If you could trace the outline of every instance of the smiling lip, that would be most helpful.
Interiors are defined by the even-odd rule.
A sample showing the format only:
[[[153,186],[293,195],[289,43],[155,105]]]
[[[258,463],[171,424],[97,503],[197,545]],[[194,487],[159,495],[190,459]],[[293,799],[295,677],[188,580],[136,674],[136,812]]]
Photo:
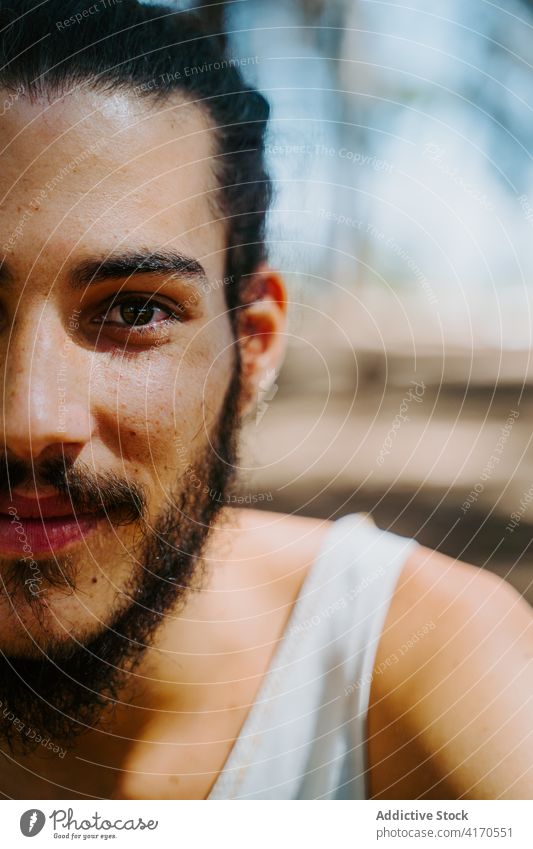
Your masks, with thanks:
[[[55,552],[70,544],[80,541],[95,528],[102,516],[98,512],[79,514],[74,512],[70,499],[59,496],[32,499],[14,494],[10,497],[0,496],[0,553],[29,558],[35,555]]]

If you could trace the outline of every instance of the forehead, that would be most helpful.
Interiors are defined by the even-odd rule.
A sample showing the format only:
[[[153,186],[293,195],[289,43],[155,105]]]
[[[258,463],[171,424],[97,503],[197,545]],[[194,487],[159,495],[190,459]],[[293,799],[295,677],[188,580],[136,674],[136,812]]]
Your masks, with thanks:
[[[87,91],[68,94],[54,102],[44,98],[31,102],[26,96],[14,101],[0,121],[0,247],[15,263],[36,254],[64,258],[78,252],[114,250],[119,246],[138,246],[142,243],[180,248],[193,256],[205,256],[207,264],[220,264],[224,245],[224,226],[216,220],[214,193],[216,185],[213,167],[214,135],[205,111],[179,97],[159,103],[139,99],[132,93],[107,94]]]

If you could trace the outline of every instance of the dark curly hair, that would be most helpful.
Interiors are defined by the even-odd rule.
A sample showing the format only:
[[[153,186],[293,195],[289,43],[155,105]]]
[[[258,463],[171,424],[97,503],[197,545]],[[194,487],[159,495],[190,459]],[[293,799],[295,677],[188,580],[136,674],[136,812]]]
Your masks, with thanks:
[[[198,14],[187,11],[176,12],[163,5],[147,6],[135,0],[98,0],[90,7],[87,0],[0,0],[0,85],[8,89],[23,88],[30,97],[67,91],[71,86],[87,84],[96,90],[108,92],[131,91],[142,97],[163,100],[178,90],[208,112],[215,129],[217,148],[213,160],[218,186],[217,207],[227,223],[226,297],[232,318],[241,302],[243,283],[265,257],[265,219],[271,198],[271,182],[265,168],[264,151],[269,105],[263,96],[244,82],[238,62],[227,53],[225,34],[212,33]]]

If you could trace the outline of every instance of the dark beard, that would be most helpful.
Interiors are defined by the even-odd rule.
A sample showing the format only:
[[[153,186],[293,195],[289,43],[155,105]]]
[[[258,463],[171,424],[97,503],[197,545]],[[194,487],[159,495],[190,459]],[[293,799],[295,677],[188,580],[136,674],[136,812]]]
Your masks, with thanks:
[[[132,675],[168,612],[181,609],[191,591],[200,589],[205,576],[201,556],[215,518],[223,506],[234,476],[237,455],[239,375],[238,368],[228,390],[216,431],[212,435],[203,459],[189,468],[194,473],[183,477],[185,481],[201,481],[202,487],[185,484],[179,495],[168,499],[171,504],[151,529],[143,528],[142,550],[129,586],[124,594],[124,603],[102,632],[83,645],[73,640],[70,644],[42,650],[39,658],[8,656],[0,651],[0,739],[4,739],[13,755],[26,754],[38,748],[43,753],[55,745],[71,750],[77,737],[100,722],[132,680]],[[117,520],[127,521],[126,499],[119,497],[120,482],[114,481]],[[143,494],[136,490],[132,496],[130,522],[143,508]],[[43,571],[52,586],[59,582],[51,567]],[[82,500],[83,485],[80,481],[80,490],[72,501]],[[69,584],[69,575],[62,575],[60,582]],[[22,572],[19,576],[19,592],[23,587]],[[41,742],[34,742],[37,733]]]

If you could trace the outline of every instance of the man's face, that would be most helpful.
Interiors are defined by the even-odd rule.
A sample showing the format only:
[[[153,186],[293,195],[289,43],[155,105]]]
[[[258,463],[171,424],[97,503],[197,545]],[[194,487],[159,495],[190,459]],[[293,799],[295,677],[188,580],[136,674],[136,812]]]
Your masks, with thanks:
[[[200,108],[177,103],[155,108],[126,95],[112,96],[90,92],[68,95],[55,105],[21,99],[3,116],[0,128],[0,249],[4,258],[0,288],[0,367],[3,434],[0,438],[0,578],[0,650],[11,656],[30,656],[77,641],[85,644],[104,630],[125,603],[146,535],[158,528],[161,517],[189,506],[188,522],[201,521],[206,482],[201,477],[235,372],[234,340],[225,302],[225,228],[214,210],[213,134]],[[72,471],[72,496],[58,494],[53,473],[63,466]],[[150,273],[147,268],[179,256],[195,260],[182,270]],[[133,274],[128,264],[146,254],[145,272]],[[144,498],[144,519],[130,508]],[[77,490],[75,474],[82,476]]]

